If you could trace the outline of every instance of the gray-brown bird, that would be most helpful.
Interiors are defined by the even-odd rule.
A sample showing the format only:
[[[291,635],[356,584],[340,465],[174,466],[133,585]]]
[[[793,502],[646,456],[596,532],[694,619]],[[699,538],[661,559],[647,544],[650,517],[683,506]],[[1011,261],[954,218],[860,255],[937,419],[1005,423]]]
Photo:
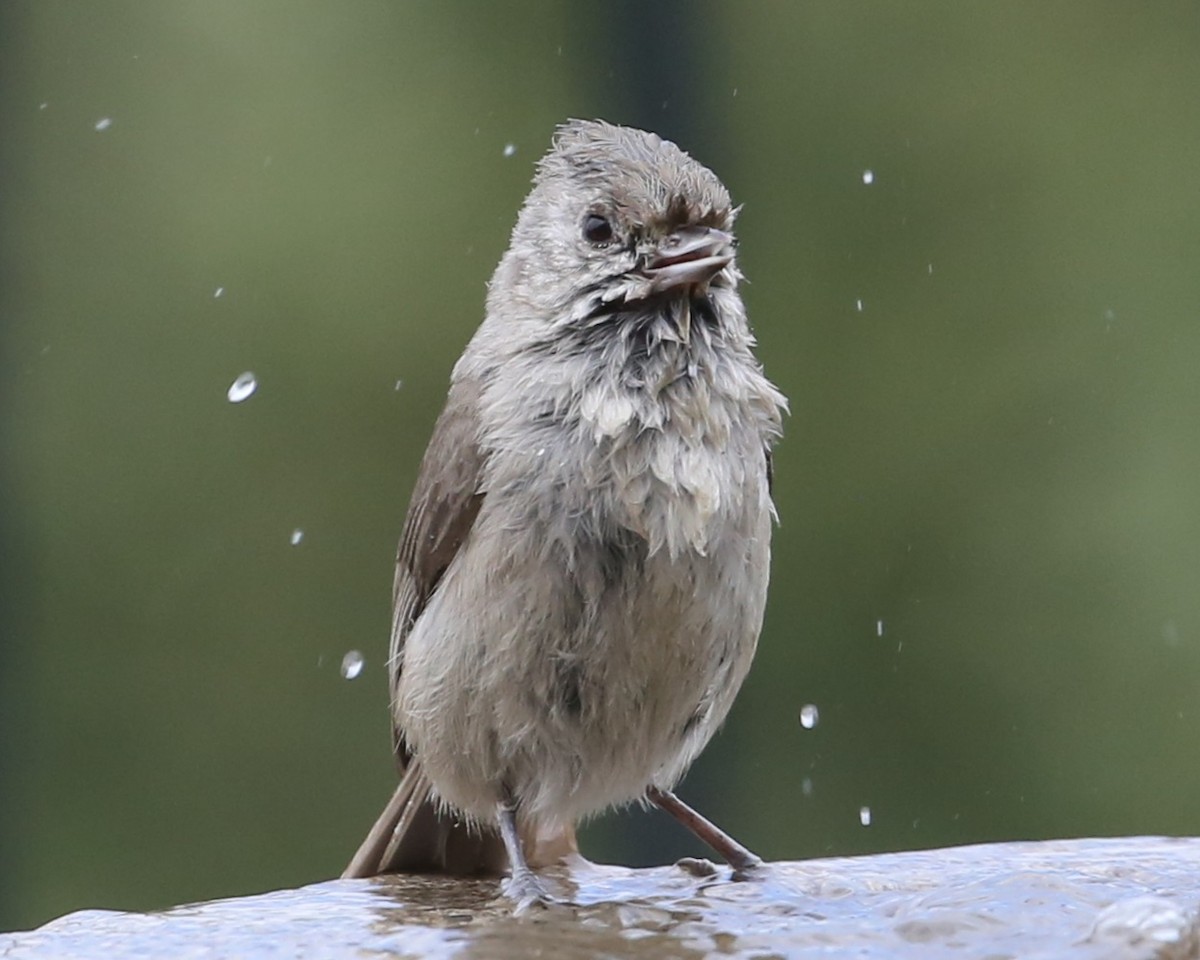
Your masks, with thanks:
[[[771,451],[787,401],[762,373],[738,288],[732,203],[714,173],[654,134],[601,122],[570,121],[558,129],[489,287],[485,319],[453,370],[449,395],[421,464],[397,556],[389,673],[400,786],[343,875],[366,876],[392,871],[511,872],[506,891],[523,904],[550,899],[534,869],[575,850],[574,825],[582,816],[645,798],[667,809],[707,841],[742,875],[759,859],[684,805],[670,792],[723,721],[752,661],[766,601],[772,520]]]

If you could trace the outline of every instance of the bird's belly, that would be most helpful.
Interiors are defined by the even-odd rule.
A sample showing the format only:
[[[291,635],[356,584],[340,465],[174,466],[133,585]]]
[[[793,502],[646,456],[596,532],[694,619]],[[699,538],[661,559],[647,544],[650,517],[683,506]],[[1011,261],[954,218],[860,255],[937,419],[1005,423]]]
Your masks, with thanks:
[[[769,515],[748,507],[714,529],[702,553],[692,548],[650,550],[647,540],[624,529],[611,536],[588,539],[575,528],[568,541],[543,524],[513,525],[500,515],[483,516],[406,643],[396,719],[442,801],[469,816],[489,820],[504,789],[516,797],[525,815],[541,822],[565,822],[641,796],[650,784],[668,787],[679,778],[722,721],[748,669],[761,623],[767,580]]]

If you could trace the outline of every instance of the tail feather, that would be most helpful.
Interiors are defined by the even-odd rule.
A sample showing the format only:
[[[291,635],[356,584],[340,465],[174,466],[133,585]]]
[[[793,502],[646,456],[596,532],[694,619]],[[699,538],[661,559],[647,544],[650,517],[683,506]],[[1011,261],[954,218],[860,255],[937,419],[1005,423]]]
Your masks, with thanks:
[[[374,876],[387,871],[385,865],[399,854],[400,842],[411,827],[416,812],[428,799],[429,785],[415,762],[409,766],[393,794],[342,874],[343,878]]]
[[[342,874],[342,878],[360,878],[389,873],[424,873],[462,875],[503,875],[509,863],[499,834],[491,828],[473,829],[437,808],[431,798],[430,784],[414,759],[409,764],[392,796]]]
[[[435,806],[428,781],[415,758],[409,764],[392,796],[342,874],[342,878],[363,878],[389,873],[423,873],[457,875],[502,875],[508,870],[509,860],[498,832],[492,827],[472,828]],[[558,862],[577,852],[574,830],[569,826],[548,831],[522,830],[522,845],[530,866],[543,866]]]

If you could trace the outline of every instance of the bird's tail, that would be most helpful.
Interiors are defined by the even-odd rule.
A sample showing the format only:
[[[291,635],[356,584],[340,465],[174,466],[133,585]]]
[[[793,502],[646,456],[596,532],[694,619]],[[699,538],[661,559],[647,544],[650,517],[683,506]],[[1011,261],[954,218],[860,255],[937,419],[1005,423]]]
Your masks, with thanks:
[[[394,793],[342,874],[342,878],[362,878],[388,873],[423,873],[460,875],[501,875],[508,871],[509,860],[498,832],[492,827],[471,827],[444,811],[439,811],[432,799],[430,784],[414,757],[408,765]],[[522,829],[522,844],[528,863],[535,867],[561,861],[578,850],[574,831],[570,826],[549,831]]]

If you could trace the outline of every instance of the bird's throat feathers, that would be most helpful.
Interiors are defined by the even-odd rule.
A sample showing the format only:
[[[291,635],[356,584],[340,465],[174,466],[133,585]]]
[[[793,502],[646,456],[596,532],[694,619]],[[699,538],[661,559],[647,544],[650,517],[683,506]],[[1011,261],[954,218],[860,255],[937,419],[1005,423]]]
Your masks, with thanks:
[[[746,477],[779,433],[785,400],[764,376],[751,350],[754,343],[740,298],[733,289],[713,287],[703,298],[649,298],[573,324],[521,324],[532,337],[521,351],[503,354],[488,348],[492,340],[485,324],[464,359],[469,365],[458,373],[479,377],[484,384],[481,400],[489,464],[484,481],[488,490],[525,490],[531,485],[557,492],[558,508],[592,529],[620,526],[643,537],[652,555],[662,549],[673,558],[686,550],[705,555],[717,531],[752,500],[752,509],[770,509],[766,485],[746,487]]]
[[[660,429],[673,420],[687,434],[686,408],[721,402],[731,358],[756,367],[751,351],[753,340],[746,325],[739,297],[730,293],[723,303],[715,303],[713,298],[729,291],[712,291],[697,297],[676,296],[650,299],[592,315],[580,322],[562,325],[542,344],[546,354],[553,356],[578,399],[578,412],[583,422],[592,424],[596,438],[613,438],[627,426],[635,430]],[[613,402],[588,401],[597,394],[611,395]],[[612,412],[628,410],[629,417],[618,417]]]

